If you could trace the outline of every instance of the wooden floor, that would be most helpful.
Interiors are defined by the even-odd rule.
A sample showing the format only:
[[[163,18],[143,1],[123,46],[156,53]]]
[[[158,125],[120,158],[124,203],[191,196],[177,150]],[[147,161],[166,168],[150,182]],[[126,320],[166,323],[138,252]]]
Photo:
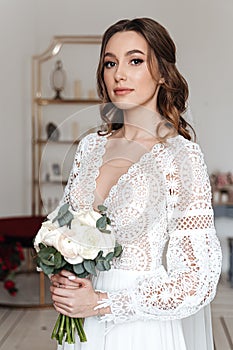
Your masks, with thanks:
[[[57,316],[56,312],[52,309],[24,308],[18,308],[0,307],[0,350],[56,350],[56,341],[50,339],[51,332],[56,320]],[[233,350],[233,290],[229,285],[225,278],[222,278],[219,285],[216,297],[212,305],[212,315],[214,336],[215,346],[215,350]],[[29,294],[32,293],[32,283],[30,289]],[[35,287],[36,283],[33,284]]]
[[[228,281],[227,283],[226,277],[222,277],[219,284],[217,294],[212,304],[212,317],[215,347],[216,350],[233,350],[233,288],[230,287]]]

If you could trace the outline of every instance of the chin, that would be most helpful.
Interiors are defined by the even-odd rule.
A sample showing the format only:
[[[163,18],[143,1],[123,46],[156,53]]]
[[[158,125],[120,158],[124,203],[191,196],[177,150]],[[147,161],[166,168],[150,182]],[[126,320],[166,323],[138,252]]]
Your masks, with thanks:
[[[119,102],[112,102],[116,107],[122,110],[128,110],[133,109],[139,107],[139,105],[131,102],[123,101],[125,102],[121,101],[117,101]]]

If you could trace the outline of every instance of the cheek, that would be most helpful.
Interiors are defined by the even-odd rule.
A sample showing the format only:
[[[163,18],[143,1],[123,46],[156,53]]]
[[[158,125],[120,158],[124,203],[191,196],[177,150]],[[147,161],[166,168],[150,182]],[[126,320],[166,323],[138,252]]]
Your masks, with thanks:
[[[150,85],[155,84],[155,82],[151,75],[147,69],[140,69],[132,72],[132,78],[139,83],[145,87],[146,86]]]
[[[147,73],[141,73],[141,74],[136,77],[135,75],[135,77],[138,81],[138,86],[140,90],[143,94],[143,91],[148,93],[149,92],[154,92],[156,90],[157,86],[157,84],[153,78]]]
[[[111,77],[109,73],[107,72],[105,72],[103,76],[105,85],[109,93],[109,90],[111,86]]]

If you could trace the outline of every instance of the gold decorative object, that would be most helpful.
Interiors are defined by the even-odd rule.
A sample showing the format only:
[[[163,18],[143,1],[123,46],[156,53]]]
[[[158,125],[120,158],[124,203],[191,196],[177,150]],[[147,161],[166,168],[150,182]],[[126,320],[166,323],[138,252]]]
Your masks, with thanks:
[[[66,75],[64,69],[63,70],[63,65],[61,60],[57,60],[55,65],[55,69],[53,71],[51,75],[51,86],[55,91],[56,95],[55,93],[54,99],[61,99],[61,93],[64,89],[66,79]]]

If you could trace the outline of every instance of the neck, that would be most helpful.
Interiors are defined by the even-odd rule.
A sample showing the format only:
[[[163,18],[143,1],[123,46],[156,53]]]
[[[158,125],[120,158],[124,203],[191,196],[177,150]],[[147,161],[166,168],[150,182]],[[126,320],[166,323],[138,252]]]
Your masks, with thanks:
[[[143,110],[139,111],[128,110],[124,112],[124,126],[122,130],[122,136],[129,141],[130,140],[142,139],[149,138],[157,138],[156,132],[158,124],[161,122],[161,116],[156,112],[152,111],[148,111]]]

